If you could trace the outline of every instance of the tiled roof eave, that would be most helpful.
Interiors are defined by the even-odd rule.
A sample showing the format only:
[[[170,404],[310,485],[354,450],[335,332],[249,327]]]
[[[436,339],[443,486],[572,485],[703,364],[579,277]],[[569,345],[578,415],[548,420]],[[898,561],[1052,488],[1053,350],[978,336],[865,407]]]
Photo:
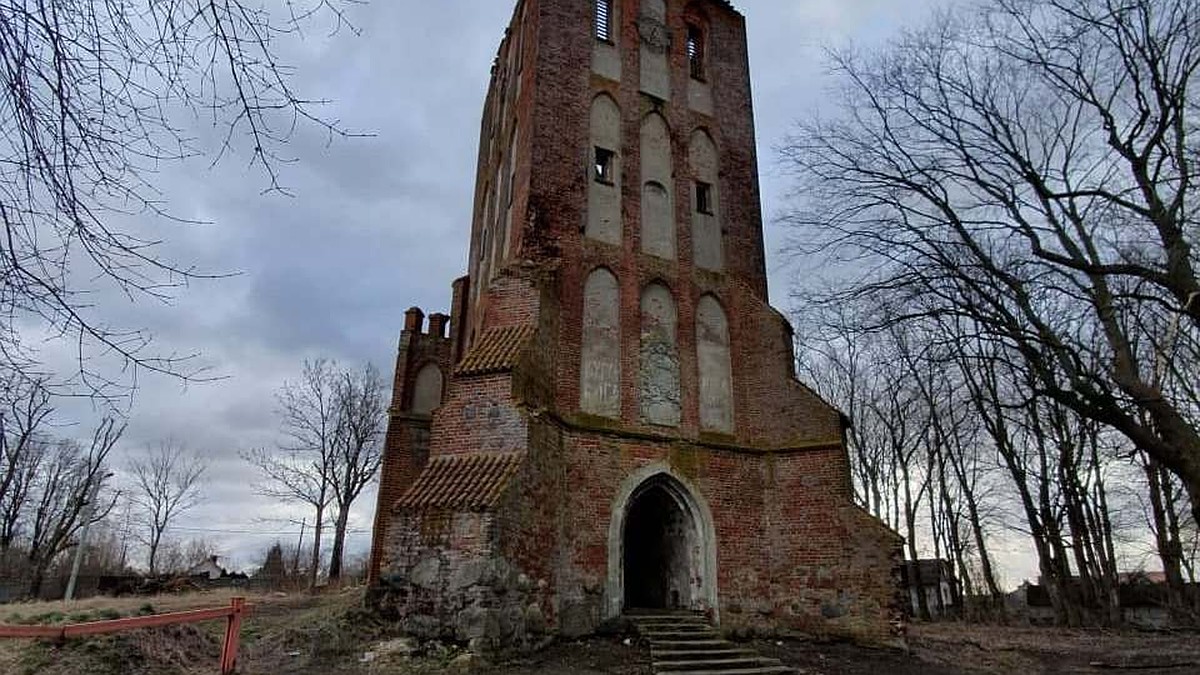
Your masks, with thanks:
[[[534,335],[534,327],[526,325],[490,329],[484,332],[457,366],[454,373],[457,376],[472,376],[508,372],[515,367]]]
[[[486,511],[497,504],[520,466],[523,455],[519,453],[474,453],[461,455],[448,455],[432,458],[415,480],[413,484],[395,504],[397,510],[419,512],[437,510],[476,512]]]

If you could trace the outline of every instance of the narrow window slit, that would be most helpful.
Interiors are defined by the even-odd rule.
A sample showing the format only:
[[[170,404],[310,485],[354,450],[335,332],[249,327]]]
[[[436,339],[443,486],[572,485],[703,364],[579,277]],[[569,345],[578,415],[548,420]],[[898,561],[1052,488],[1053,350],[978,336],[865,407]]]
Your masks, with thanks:
[[[713,213],[712,198],[712,187],[709,183],[697,181],[696,186],[696,212],[710,215]]]
[[[615,153],[611,150],[599,147],[595,147],[594,178],[597,182],[608,184],[614,184],[614,163]]]

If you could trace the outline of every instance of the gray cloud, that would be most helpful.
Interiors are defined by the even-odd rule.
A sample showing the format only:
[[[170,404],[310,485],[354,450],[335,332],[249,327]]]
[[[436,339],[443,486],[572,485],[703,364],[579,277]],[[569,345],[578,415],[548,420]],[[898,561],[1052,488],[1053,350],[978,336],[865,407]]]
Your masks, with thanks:
[[[148,327],[162,350],[194,353],[223,380],[187,385],[166,377],[142,377],[121,451],[126,455],[173,436],[211,461],[205,504],[180,523],[179,537],[205,536],[243,566],[257,564],[260,551],[278,538],[293,545],[304,510],[289,508],[252,493],[253,474],[237,452],[275,443],[274,392],[285,379],[296,377],[303,359],[326,355],[352,365],[372,360],[385,374],[391,371],[403,310],[414,304],[435,311],[448,309],[451,281],[465,271],[480,113],[493,59],[513,3],[449,0],[433,3],[379,1],[350,10],[362,36],[311,31],[304,42],[288,45],[285,57],[296,66],[298,89],[309,96],[331,99],[321,112],[352,130],[374,133],[370,138],[330,138],[318,128],[301,127],[286,151],[297,160],[283,167],[283,181],[294,196],[262,193],[264,177],[241,157],[227,157],[213,169],[204,160],[166,168],[159,182],[177,215],[213,223],[201,226],[153,226],[168,257],[208,270],[239,273],[232,278],[195,282],[167,305],[106,299],[103,316],[115,324]],[[882,0],[737,3],[747,16],[765,215],[768,219],[782,207],[788,181],[775,170],[772,149],[798,119],[817,109],[829,81],[823,79],[822,46],[832,40],[876,42],[942,0],[899,3]],[[782,233],[767,225],[772,297],[786,298],[790,273],[777,255]],[[352,524],[351,551],[367,547],[375,495],[363,495]],[[84,402],[64,402],[63,416],[91,421],[98,413]],[[74,355],[68,345],[48,344],[46,354],[69,370]],[[213,129],[197,127],[198,137],[212,136]]]

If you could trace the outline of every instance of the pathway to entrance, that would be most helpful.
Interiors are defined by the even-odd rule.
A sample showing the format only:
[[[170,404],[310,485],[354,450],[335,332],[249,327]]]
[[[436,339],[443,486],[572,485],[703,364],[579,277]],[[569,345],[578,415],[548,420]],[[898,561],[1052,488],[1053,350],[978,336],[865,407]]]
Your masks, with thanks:
[[[666,612],[659,610],[630,610],[628,616],[637,628],[640,635],[649,640],[655,673],[677,673],[681,675],[772,675],[797,672],[776,659],[763,657],[756,652],[723,639],[701,614],[693,612]]]

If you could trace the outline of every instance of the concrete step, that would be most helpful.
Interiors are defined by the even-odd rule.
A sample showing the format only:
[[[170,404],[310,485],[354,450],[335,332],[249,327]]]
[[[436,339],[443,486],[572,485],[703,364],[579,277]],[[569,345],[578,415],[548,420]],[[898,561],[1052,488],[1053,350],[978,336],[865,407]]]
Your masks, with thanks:
[[[653,650],[690,650],[734,648],[733,643],[723,639],[712,638],[710,639],[683,640],[665,639],[667,640],[650,639],[650,645]]]
[[[700,619],[691,619],[686,621],[668,620],[634,621],[634,625],[641,629],[645,628],[670,627],[674,626],[692,628],[701,628],[710,629],[712,628],[710,624]]]
[[[701,660],[689,660],[671,661],[654,659],[654,666],[657,672],[668,672],[689,673],[695,671],[706,671],[755,668],[782,665],[777,659],[766,659],[755,656],[750,657],[716,658]]]
[[[643,636],[651,638],[662,635],[673,635],[700,636],[704,635],[719,636],[719,633],[710,627],[689,627],[664,626],[660,627],[644,627],[638,628],[638,633]]]
[[[732,645],[726,648],[671,649],[665,650],[652,649],[652,655],[656,660],[669,661],[701,660],[710,659],[746,657],[750,658],[759,657],[756,651],[739,648]]]
[[[662,631],[641,631],[641,634],[651,640],[668,641],[699,641],[717,639],[719,638],[719,634],[712,630],[702,631],[689,631],[666,630]]]
[[[647,611],[643,613],[632,613],[625,615],[636,627],[639,633],[649,641],[655,673],[666,675],[780,675],[797,672],[776,659],[762,657],[756,652],[723,639],[700,613]]]
[[[796,673],[796,669],[787,667],[787,665],[758,665],[758,667],[744,668],[720,668],[712,670],[689,670],[687,675],[783,675],[786,673]],[[655,673],[678,673],[678,671],[655,669]]]
[[[708,626],[651,626],[638,628],[639,633],[648,636],[666,634],[684,634],[688,635],[705,634],[717,635],[717,631]]]
[[[694,622],[638,622],[634,624],[639,631],[675,629],[686,630],[713,630],[712,626],[704,622],[696,621]]]

